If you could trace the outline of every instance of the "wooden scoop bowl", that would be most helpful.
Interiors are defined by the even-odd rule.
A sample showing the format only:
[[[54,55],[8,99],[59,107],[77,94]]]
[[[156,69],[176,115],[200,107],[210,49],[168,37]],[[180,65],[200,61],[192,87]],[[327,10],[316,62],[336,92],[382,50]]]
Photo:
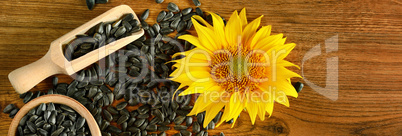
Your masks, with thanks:
[[[97,123],[91,114],[84,106],[74,99],[67,96],[55,94],[51,94],[49,95],[45,95],[34,99],[29,102],[23,106],[15,116],[11,123],[10,128],[9,126],[8,136],[15,136],[17,131],[17,128],[22,117],[24,117],[31,109],[36,107],[40,105],[42,103],[47,103],[52,102],[56,104],[62,104],[70,107],[73,109],[84,118],[85,118],[87,124],[90,130],[92,136],[101,136],[101,132],[99,128]]]
[[[62,47],[65,44],[67,44],[75,38],[79,34],[83,34],[93,27],[101,22],[115,21],[121,18],[125,14],[131,13],[134,15],[134,19],[139,19],[134,12],[129,6],[125,5],[121,5],[114,8],[108,11],[86,23],[70,32],[64,35],[51,43],[49,50],[42,58],[30,64],[12,71],[8,76],[9,79],[16,92],[20,93],[25,93],[31,89],[40,82],[48,77],[52,75],[59,74],[64,74],[71,75],[103,58],[128,44],[142,36],[144,34],[144,30],[142,29],[138,32],[134,33],[130,36],[125,37],[120,39],[105,46],[103,46],[96,50],[90,52],[85,55],[71,61],[69,61],[65,58]]]

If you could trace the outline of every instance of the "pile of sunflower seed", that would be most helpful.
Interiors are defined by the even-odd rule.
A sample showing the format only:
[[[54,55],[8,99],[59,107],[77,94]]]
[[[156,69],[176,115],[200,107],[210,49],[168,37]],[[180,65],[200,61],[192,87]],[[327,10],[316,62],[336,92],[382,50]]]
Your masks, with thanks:
[[[37,136],[35,135],[44,136],[49,136],[47,135],[56,136],[69,136],[76,135],[81,136],[90,135],[89,129],[85,119],[78,114],[72,109],[66,105],[62,105],[50,103],[43,103],[38,106],[32,109],[23,117],[21,119],[17,128],[17,135],[22,136]],[[16,108],[14,104],[10,104],[2,111],[6,113],[11,109]]]
[[[99,48],[117,40],[123,38],[141,30],[141,26],[139,24],[138,20],[134,19],[134,15],[130,13],[125,15],[120,19],[116,21],[112,22],[101,22],[95,26],[89,29],[87,33],[75,36],[78,37],[72,41],[72,42],[68,44],[65,50],[65,55],[66,59],[70,61],[79,57],[91,51]]]
[[[165,79],[173,72],[172,63],[165,63],[174,59],[179,59],[184,56],[179,56],[175,58],[170,58],[173,54],[195,48],[191,43],[176,39],[180,35],[187,34],[192,25],[190,18],[197,13],[191,8],[187,8],[181,11],[175,3],[169,3],[168,10],[164,16],[162,12],[158,17],[160,24],[164,23],[161,28],[158,22],[150,27],[145,21],[150,13],[147,9],[141,16],[141,24],[146,34],[135,41],[127,45],[125,49],[115,52],[84,70],[77,72],[74,79],[71,83],[58,83],[58,78],[54,77],[52,82],[54,87],[46,91],[28,92],[20,95],[24,103],[45,94],[59,94],[66,95],[75,99],[85,106],[92,114],[100,127],[103,135],[134,135],[138,136],[143,135],[166,135],[165,131],[173,129],[180,131],[174,135],[182,135],[186,136],[194,134],[200,136],[208,136],[207,129],[213,129],[217,120],[219,120],[221,113],[206,128],[202,128],[205,112],[194,116],[185,116],[190,112],[193,107],[189,105],[191,100],[191,95],[175,97],[172,102],[173,92],[178,88],[179,84]],[[103,22],[93,27],[84,35],[77,35],[77,38],[65,47],[65,55],[68,60],[72,60],[84,55],[89,52],[105,45],[106,44],[137,31],[141,28],[138,21],[132,19],[132,15],[126,15],[120,20],[113,22]],[[11,117],[19,111],[14,105],[9,112]],[[166,35],[175,31],[179,32],[174,38]],[[126,110],[131,106],[139,106],[137,110],[130,111]],[[113,101],[124,99],[115,106],[112,106]],[[199,15],[204,16],[200,8],[195,9]],[[114,87],[113,92],[109,87]],[[174,124],[172,129],[169,124]]]
[[[81,56],[106,44],[137,31],[142,27],[145,31],[145,35],[129,44],[123,49],[115,52],[89,67],[80,71],[73,75],[74,79],[71,83],[58,83],[58,78],[54,76],[53,81],[54,87],[46,91],[28,92],[20,95],[24,103],[45,94],[59,94],[66,95],[75,99],[85,106],[92,114],[97,122],[104,136],[119,135],[124,136],[129,135],[140,136],[153,135],[166,136],[165,131],[173,129],[180,131],[174,136],[188,136],[193,134],[197,136],[208,136],[207,130],[213,129],[222,116],[222,111],[204,128],[202,123],[206,112],[201,113],[196,116],[185,116],[194,108],[190,104],[192,95],[173,97],[173,93],[180,85],[176,82],[165,79],[175,70],[172,67],[173,63],[166,63],[170,61],[181,58],[184,56],[170,57],[175,53],[189,50],[195,48],[190,42],[176,39],[179,35],[189,34],[188,30],[192,28],[191,16],[196,15],[200,16],[210,23],[212,23],[212,19],[211,15],[206,16],[200,8],[196,8],[194,13],[193,8],[186,8],[180,11],[179,7],[173,3],[169,3],[166,11],[161,11],[157,17],[157,23],[150,26],[145,21],[149,15],[149,10],[145,10],[140,17],[140,23],[136,20],[132,19],[132,15],[127,15],[118,21],[112,22],[101,23],[92,28],[84,35],[78,35],[76,39],[67,46],[65,55],[68,60],[72,60]],[[14,106],[7,108],[7,112],[12,117],[18,112],[18,108]],[[135,110],[129,111],[129,106],[140,106]],[[167,35],[173,33],[178,31],[173,38]],[[113,101],[120,101],[116,106],[112,106]],[[233,124],[233,119],[225,123]],[[180,90],[176,93],[179,93],[184,90]],[[225,134],[220,133],[221,136]]]

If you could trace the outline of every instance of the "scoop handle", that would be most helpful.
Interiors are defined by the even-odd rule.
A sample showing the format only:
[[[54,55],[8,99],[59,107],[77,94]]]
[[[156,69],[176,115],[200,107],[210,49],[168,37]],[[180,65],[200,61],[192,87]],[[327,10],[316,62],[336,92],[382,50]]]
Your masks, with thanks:
[[[47,54],[40,59],[32,63],[17,69],[9,73],[8,77],[12,85],[17,93],[21,94],[27,92],[40,82],[52,75],[62,73],[62,71],[60,67],[54,63],[51,59],[50,50]]]

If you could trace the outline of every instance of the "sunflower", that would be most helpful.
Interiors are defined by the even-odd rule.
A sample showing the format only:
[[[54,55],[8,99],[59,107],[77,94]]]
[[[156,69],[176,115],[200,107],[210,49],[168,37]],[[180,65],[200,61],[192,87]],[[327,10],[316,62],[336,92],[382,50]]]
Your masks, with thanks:
[[[287,96],[291,96],[297,98],[298,94],[290,82],[290,78],[297,77],[301,77],[296,73],[289,70],[284,67],[298,66],[284,59],[296,45],[293,43],[286,44],[282,34],[270,35],[271,26],[264,26],[259,28],[262,16],[261,16],[249,23],[247,21],[245,8],[239,13],[235,10],[225,26],[221,17],[211,12],[212,24],[207,23],[201,16],[196,15],[191,18],[198,36],[198,37],[191,35],[181,35],[179,39],[185,40],[197,47],[186,52],[176,53],[173,57],[184,55],[183,59],[173,60],[176,63],[172,66],[178,68],[170,75],[172,80],[181,83],[178,89],[183,89],[179,96],[194,94],[200,94],[198,98],[195,102],[192,111],[187,115],[194,115],[206,111],[203,126],[206,127],[211,120],[223,109],[223,114],[220,121],[217,126],[224,122],[232,120],[235,122],[239,115],[243,110],[247,111],[250,117],[252,124],[254,124],[257,116],[263,121],[267,112],[271,117],[275,101],[288,107],[289,103]]]

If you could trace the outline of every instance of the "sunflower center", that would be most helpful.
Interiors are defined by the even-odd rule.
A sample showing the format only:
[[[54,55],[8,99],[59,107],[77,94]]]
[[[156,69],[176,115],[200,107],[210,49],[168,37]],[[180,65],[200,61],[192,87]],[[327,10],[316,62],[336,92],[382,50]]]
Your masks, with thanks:
[[[267,77],[265,70],[267,66],[259,65],[259,63],[266,62],[264,56],[260,54],[251,54],[250,55],[251,51],[246,49],[242,51],[238,49],[229,49],[225,50],[216,52],[212,58],[211,69],[211,73],[212,77],[218,85],[224,88],[227,92],[240,91],[251,91],[258,90],[256,86],[259,80]]]
[[[235,76],[236,76],[240,77],[245,75],[246,74],[246,70],[248,70],[247,64],[246,66],[245,63],[247,63],[244,57],[240,56],[236,57],[238,58],[233,58],[230,63],[230,71],[232,71],[234,75]]]

